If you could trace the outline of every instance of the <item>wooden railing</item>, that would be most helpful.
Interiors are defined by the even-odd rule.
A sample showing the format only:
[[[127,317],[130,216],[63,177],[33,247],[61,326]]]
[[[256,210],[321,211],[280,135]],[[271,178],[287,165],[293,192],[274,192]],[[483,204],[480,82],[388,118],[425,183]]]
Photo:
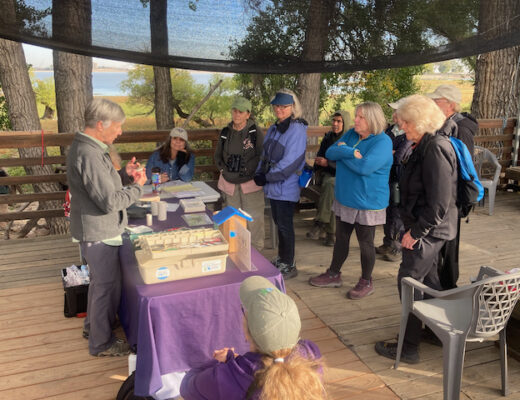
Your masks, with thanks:
[[[206,180],[217,180],[218,172],[214,164],[213,157],[218,140],[220,130],[216,129],[189,130],[190,143],[195,144],[196,161],[195,174]],[[475,137],[475,144],[490,148],[499,156],[499,161],[504,168],[511,166],[511,153],[513,149],[513,141],[516,124],[516,119],[509,119],[500,135]],[[42,135],[40,131],[20,132],[0,132],[0,151],[22,148],[42,147]],[[22,193],[22,190],[12,190],[9,194],[0,195],[0,204],[19,204],[38,201],[59,200],[64,200],[66,191],[59,191],[43,193]],[[55,182],[66,183],[66,173],[60,172],[46,175],[32,175],[0,177],[0,185],[7,185],[13,188],[18,188],[22,185],[49,182]],[[0,167],[36,166],[42,165],[64,166],[66,162],[65,156],[58,155],[45,157],[25,158],[12,157],[8,158],[0,158]],[[115,144],[129,144],[156,143],[163,142],[169,131],[127,131],[116,140]],[[0,222],[6,221],[63,216],[63,209],[26,211],[0,212]],[[319,147],[317,138],[322,137],[331,127],[309,127],[308,132],[307,158],[312,160]],[[69,146],[73,139],[74,134],[70,133],[43,134],[43,146],[47,148],[56,146],[65,147]],[[145,162],[153,151],[120,152],[122,160],[128,160],[135,156],[139,161]],[[496,128],[501,130],[503,126],[502,120],[479,120],[480,129]]]

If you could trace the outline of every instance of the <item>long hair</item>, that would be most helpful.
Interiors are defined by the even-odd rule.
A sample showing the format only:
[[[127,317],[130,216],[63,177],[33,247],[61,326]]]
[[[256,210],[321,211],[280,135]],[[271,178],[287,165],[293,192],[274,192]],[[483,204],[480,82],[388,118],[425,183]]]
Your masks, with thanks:
[[[285,349],[273,351],[271,355],[265,355],[262,359],[262,368],[255,372],[254,380],[248,390],[246,399],[250,399],[259,390],[259,400],[298,400],[302,399],[311,400],[321,400],[326,399],[326,393],[321,378],[322,366],[321,359],[310,360],[303,357],[299,353],[299,346],[297,345],[291,349]],[[274,362],[274,358],[283,358],[286,360],[282,363]]]
[[[168,135],[166,139],[159,148],[159,155],[163,163],[167,163],[170,161],[171,157],[171,138],[168,133]],[[185,149],[187,154],[186,155],[186,164],[190,159],[192,152],[191,148],[189,145],[188,141],[186,141],[186,145]]]

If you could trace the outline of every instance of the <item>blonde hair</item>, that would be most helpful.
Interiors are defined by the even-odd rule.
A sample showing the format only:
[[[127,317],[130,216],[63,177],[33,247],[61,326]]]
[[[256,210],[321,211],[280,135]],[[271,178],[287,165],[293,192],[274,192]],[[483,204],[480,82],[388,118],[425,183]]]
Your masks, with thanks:
[[[116,103],[107,99],[101,98],[94,98],[87,106],[84,114],[85,122],[85,126],[91,128],[95,128],[98,121],[102,121],[104,129],[110,126],[112,122],[119,122],[123,123],[125,119],[125,114],[121,107]]]
[[[320,374],[322,366],[321,359],[309,360],[303,357],[298,354],[298,345],[290,349],[285,349],[273,351],[271,355],[262,357],[263,367],[255,372],[255,377],[254,381],[248,390],[246,398],[250,398],[257,390],[260,390],[259,400],[298,400],[302,399],[311,400],[321,400],[326,399],[326,394]],[[274,358],[283,358],[285,362],[274,362]]]
[[[293,97],[294,103],[292,106],[292,116],[295,120],[302,117],[302,108],[298,98],[295,93],[291,90],[286,88],[283,88],[279,90],[278,89],[277,93],[283,93],[291,95]],[[276,94],[271,98],[270,102],[271,101],[275,98]]]
[[[403,102],[396,111],[397,117],[405,122],[414,124],[418,134],[433,133],[440,129],[446,120],[446,116],[432,99],[423,95],[416,94],[406,97]]]
[[[370,132],[376,135],[381,133],[386,129],[387,125],[386,119],[383,111],[381,107],[378,103],[372,102],[367,102],[359,104],[355,108],[355,114],[359,110],[361,111],[368,125]]]

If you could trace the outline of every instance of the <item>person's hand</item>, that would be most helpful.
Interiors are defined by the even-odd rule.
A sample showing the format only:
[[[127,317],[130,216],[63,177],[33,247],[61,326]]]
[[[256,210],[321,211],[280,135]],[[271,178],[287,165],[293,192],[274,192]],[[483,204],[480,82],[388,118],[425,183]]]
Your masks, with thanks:
[[[362,159],[363,157],[361,153],[357,148],[354,152],[354,157],[358,159]]]
[[[328,162],[326,158],[322,157],[316,157],[315,162],[318,165],[323,167],[327,167],[328,166]]]
[[[235,358],[236,357],[239,355],[236,352],[235,354],[234,348],[227,348],[227,347],[219,350],[215,350],[213,354],[213,358],[218,361],[221,362],[225,362],[226,360],[228,351],[231,350],[233,353]]]
[[[161,172],[160,179],[160,183],[164,183],[168,181],[169,181],[169,175],[167,173],[163,172],[162,174]]]
[[[401,246],[404,248],[411,250],[413,250],[414,245],[419,241],[411,236],[410,230],[408,230],[403,236],[401,243]]]
[[[267,184],[266,175],[263,173],[256,173],[253,178],[256,185],[261,186],[265,186],[266,182]]]
[[[134,182],[141,186],[142,186],[146,183],[148,179],[147,178],[146,173],[142,168],[141,170],[137,170],[135,171],[133,176]]]
[[[125,167],[125,171],[127,174],[129,176],[134,178],[134,182],[136,180],[134,175],[137,171],[141,169],[140,163],[136,162],[136,157],[132,157],[132,159],[127,163]]]

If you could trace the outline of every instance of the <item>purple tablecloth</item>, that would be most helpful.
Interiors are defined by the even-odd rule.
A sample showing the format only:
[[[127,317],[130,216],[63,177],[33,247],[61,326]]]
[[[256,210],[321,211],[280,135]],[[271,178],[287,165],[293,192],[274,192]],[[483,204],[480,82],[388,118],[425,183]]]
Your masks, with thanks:
[[[228,260],[226,272],[222,274],[176,281],[145,285],[140,276],[130,240],[126,238],[121,249],[121,262],[123,281],[122,300],[119,315],[130,345],[137,345],[137,360],[135,394],[143,396],[152,394],[161,388],[161,375],[187,370],[210,359],[214,350],[226,347],[233,347],[240,353],[248,351],[249,346],[245,340],[242,328],[242,316],[239,295],[239,286],[244,279],[253,275],[260,275],[267,278],[283,291],[285,291],[283,280],[278,270],[256,250],[252,249],[252,262],[258,270],[245,273],[240,271]],[[168,213],[168,221],[152,227],[156,231],[185,225],[180,212]]]

